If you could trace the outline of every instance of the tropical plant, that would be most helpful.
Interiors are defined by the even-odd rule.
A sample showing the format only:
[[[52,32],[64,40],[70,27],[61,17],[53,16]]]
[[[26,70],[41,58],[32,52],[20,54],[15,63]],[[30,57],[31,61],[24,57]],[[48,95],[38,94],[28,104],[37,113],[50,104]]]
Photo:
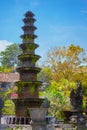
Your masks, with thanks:
[[[9,99],[6,99],[4,102],[4,108],[2,109],[2,113],[5,115],[14,115],[15,113],[15,107],[13,101]]]
[[[40,96],[42,97],[46,97],[48,98],[50,102],[50,106],[49,111],[51,115],[56,117],[57,118],[58,118],[60,114],[61,117],[60,112],[60,111],[65,110],[69,110],[71,107],[70,100],[69,96],[70,98],[70,91],[72,88],[76,88],[76,86],[75,82],[71,82],[65,79],[61,79],[59,82],[53,81],[50,83],[49,87],[47,87],[45,92],[40,92]]]
[[[13,72],[14,71],[14,67],[10,67],[9,69],[6,65],[4,66],[0,66],[0,72],[9,73],[9,72]]]

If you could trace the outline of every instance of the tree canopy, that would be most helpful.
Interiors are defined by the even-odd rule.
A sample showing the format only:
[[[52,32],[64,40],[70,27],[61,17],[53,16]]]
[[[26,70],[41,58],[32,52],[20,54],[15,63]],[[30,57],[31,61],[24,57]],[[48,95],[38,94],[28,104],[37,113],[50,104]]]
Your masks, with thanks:
[[[1,66],[7,66],[7,68],[14,67],[14,66],[19,64],[19,62],[17,58],[17,56],[21,53],[21,49],[20,49],[18,44],[14,43],[15,44],[8,45],[6,49],[4,51],[0,52],[0,60]]]
[[[75,80],[74,75],[75,74],[76,74],[79,69],[79,73],[81,69],[80,69],[81,67],[79,66],[86,65],[87,63],[87,59],[85,50],[79,46],[76,46],[72,44],[68,47],[65,46],[61,47],[56,47],[51,49],[53,50],[50,50],[47,54],[47,58],[45,62],[47,67],[49,66],[52,70],[52,76],[54,77],[52,77],[55,81],[59,81],[62,78],[68,79],[70,81]]]

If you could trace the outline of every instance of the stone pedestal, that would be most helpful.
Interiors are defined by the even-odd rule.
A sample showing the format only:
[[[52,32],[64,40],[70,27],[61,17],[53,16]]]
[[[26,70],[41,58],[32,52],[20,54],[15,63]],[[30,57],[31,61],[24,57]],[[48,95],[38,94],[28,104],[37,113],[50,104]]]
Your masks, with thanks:
[[[31,121],[32,130],[46,130],[46,120],[45,116],[46,118],[47,108],[31,108],[29,109],[30,113]]]

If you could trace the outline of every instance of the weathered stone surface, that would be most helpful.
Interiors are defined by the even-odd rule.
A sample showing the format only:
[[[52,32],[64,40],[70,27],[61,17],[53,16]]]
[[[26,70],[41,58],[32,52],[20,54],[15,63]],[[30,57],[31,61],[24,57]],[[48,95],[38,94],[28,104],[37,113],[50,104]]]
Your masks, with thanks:
[[[46,120],[45,116],[46,118],[47,108],[31,108],[29,109],[30,113],[31,120],[32,130],[46,130]]]

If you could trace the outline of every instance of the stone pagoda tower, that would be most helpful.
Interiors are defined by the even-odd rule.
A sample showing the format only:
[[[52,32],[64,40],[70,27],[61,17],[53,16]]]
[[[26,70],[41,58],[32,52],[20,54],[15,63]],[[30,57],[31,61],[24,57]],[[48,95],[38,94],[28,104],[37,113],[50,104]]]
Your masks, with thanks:
[[[34,22],[37,20],[34,18],[34,14],[30,11],[29,11],[25,13],[25,18],[23,19],[24,25],[22,28],[24,33],[25,34],[21,35],[22,40],[22,44],[20,44],[20,48],[22,49],[22,54],[18,56],[18,58],[21,62],[22,65],[17,68],[18,73],[19,71],[20,77],[20,81],[16,82],[16,84],[18,88],[18,99],[13,99],[14,103],[15,103],[15,107],[16,117],[29,117],[29,108],[35,108],[40,107],[43,101],[44,100],[39,98],[38,89],[41,85],[41,82],[39,81],[37,81],[37,75],[40,71],[41,69],[37,67],[36,66],[36,62],[39,60],[40,56],[35,54],[35,50],[38,46],[38,45],[34,43],[35,38],[37,38],[37,35],[34,34],[34,32],[37,28],[34,26]]]

